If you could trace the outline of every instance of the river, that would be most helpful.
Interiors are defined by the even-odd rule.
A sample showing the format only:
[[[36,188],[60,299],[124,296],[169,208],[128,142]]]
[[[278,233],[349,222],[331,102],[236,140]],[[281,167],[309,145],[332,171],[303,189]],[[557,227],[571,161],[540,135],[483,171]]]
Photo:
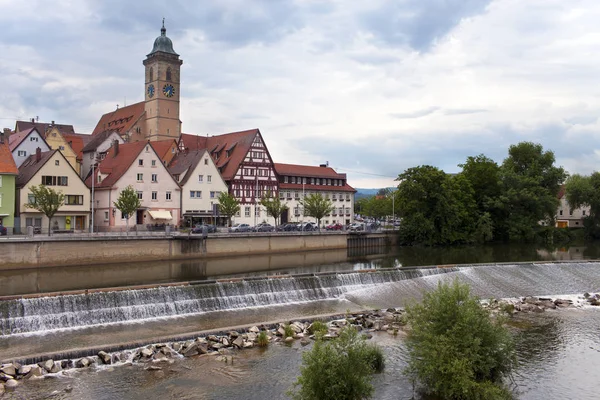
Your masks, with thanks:
[[[261,272],[240,272],[239,264],[255,262],[238,260],[226,268],[204,268],[196,275],[188,272],[186,279],[211,279],[242,274],[260,282],[268,282],[267,289],[261,284],[244,287],[242,294],[233,296],[234,302],[214,311],[145,319],[134,323],[106,323],[90,326],[83,326],[0,336],[0,359],[68,349],[145,339],[225,326],[272,320],[283,320],[323,313],[335,313],[374,307],[399,306],[419,297],[422,291],[434,287],[440,281],[458,279],[469,284],[480,297],[509,297],[527,295],[561,295],[600,291],[600,262],[578,262],[587,258],[597,258],[596,246],[572,247],[550,251],[529,246],[489,246],[484,248],[438,249],[400,249],[392,254],[361,256],[333,253],[293,255],[295,266],[263,258]],[[238,353],[232,366],[208,357],[177,360],[161,371],[144,371],[143,366],[117,367],[72,371],[58,379],[26,383],[4,397],[11,399],[244,399],[283,398],[298,373],[302,351],[297,344],[291,347],[274,344],[267,350],[252,349]],[[600,310],[591,308],[551,311],[541,314],[519,316],[525,329],[515,329],[514,333],[518,347],[519,367],[515,374],[516,390],[520,399],[592,398],[600,389],[594,371],[600,363]],[[387,358],[387,371],[375,377],[376,399],[408,399],[412,397],[412,386],[401,373],[405,365],[405,349],[401,339],[378,333],[374,338],[383,348]],[[273,282],[280,284],[281,295],[269,294],[265,299],[280,302],[274,306],[245,307],[246,302],[257,299],[256,290],[273,290]],[[438,270],[417,270],[416,275],[404,275],[398,266],[467,264],[463,266]],[[172,282],[181,279],[183,266],[169,263],[170,276],[159,276],[158,281]],[[306,291],[305,301],[288,301],[284,291],[290,284],[299,295]],[[376,268],[387,272],[338,274],[343,271],[357,271]],[[300,273],[327,274],[306,278],[285,277]],[[124,284],[122,279],[106,278],[112,287]],[[255,275],[284,276],[277,279],[258,279]],[[216,282],[218,288],[231,296],[231,289]],[[137,284],[148,283],[147,276],[135,278]],[[300,279],[309,279],[309,288],[299,285]],[[80,269],[75,275],[83,277],[86,266]],[[137,299],[142,292],[133,291],[130,296]],[[475,263],[486,263],[490,265],[469,267]],[[516,261],[539,261],[518,265]],[[66,268],[59,272],[67,276],[70,270]],[[69,393],[63,391],[68,385],[74,389]],[[314,294],[313,285],[318,285],[318,295]],[[166,294],[173,296],[173,289],[167,289]],[[23,303],[26,309],[34,303]]]

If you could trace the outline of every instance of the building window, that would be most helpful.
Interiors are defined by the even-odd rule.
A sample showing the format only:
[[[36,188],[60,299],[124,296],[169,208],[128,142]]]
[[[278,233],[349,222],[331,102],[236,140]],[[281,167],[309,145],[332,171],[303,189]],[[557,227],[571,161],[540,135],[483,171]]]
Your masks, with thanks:
[[[83,195],[66,195],[65,198],[65,202],[64,200],[65,205],[83,205]]]
[[[166,193],[166,199],[167,201],[171,201],[171,193],[172,192],[168,191]]]
[[[582,210],[582,215],[586,216],[584,215],[586,215],[586,211],[584,210]]]
[[[138,165],[141,166],[143,166],[143,159],[139,159],[138,161]]]
[[[245,215],[246,217],[250,217],[251,213],[251,207],[247,206],[245,208]]]
[[[152,191],[151,195],[151,199],[154,201],[157,201],[158,199],[158,192],[156,191]]]
[[[281,191],[279,194],[280,199],[284,199],[285,197],[285,193]]]
[[[109,213],[110,212],[106,211],[104,213],[104,220],[107,221],[109,220]]]
[[[20,150],[17,152],[19,157],[25,157],[27,153],[27,152],[23,150]]]
[[[65,149],[65,147],[63,146],[59,146],[59,150],[64,151]]]
[[[203,175],[199,175],[198,177],[198,181],[199,183],[203,183]]]
[[[156,167],[156,160],[152,160],[151,162],[151,166],[154,167]]]
[[[335,201],[337,200],[337,196],[334,192],[334,194],[332,194],[332,200]]]
[[[142,200],[143,198],[143,192],[141,191],[137,191],[137,193],[138,199]]]
[[[46,186],[68,186],[68,177],[64,176],[42,176],[42,181],[41,183]]]
[[[560,214],[562,217],[563,213],[563,210],[560,210],[559,212],[559,216]]]
[[[4,194],[0,193],[0,207],[2,207],[2,199],[3,195]]]
[[[215,193],[216,193],[215,191],[211,191],[210,193],[210,197],[211,199],[215,198]]]
[[[0,175],[0,189],[2,186],[2,175]]]
[[[240,217],[240,211],[238,210],[235,215],[236,217]]]
[[[207,165],[208,165],[208,158],[205,158],[204,160],[204,164]]]
[[[55,160],[55,166],[59,166],[60,164],[59,160]]]
[[[152,81],[153,79],[153,69],[152,66],[149,70],[149,74],[148,81]]]
[[[124,214],[121,210],[120,215],[121,220],[125,220],[127,215],[125,214]]]
[[[257,206],[255,208],[255,213],[256,217],[260,217],[260,208],[261,207]]]
[[[296,198],[294,199],[299,199],[300,197],[300,196],[299,192],[295,192],[294,197]]]
[[[137,180],[138,182],[142,182],[143,180],[143,175],[142,173],[138,173],[137,176]]]
[[[157,174],[152,174],[151,176],[153,184],[154,183],[156,183],[158,178],[156,177],[158,177]]]
[[[211,175],[207,175],[207,183],[211,183],[212,179],[212,176]]]
[[[38,142],[38,138],[34,136],[32,136],[31,138],[30,136],[30,141],[34,142],[32,141]]]
[[[202,196],[202,192],[200,191],[190,191],[190,198],[196,198],[200,199]]]
[[[569,213],[570,216],[574,215],[573,214],[573,210],[571,209]]]
[[[171,69],[169,66],[166,71],[166,79],[167,81],[171,81],[172,80],[172,76]]]

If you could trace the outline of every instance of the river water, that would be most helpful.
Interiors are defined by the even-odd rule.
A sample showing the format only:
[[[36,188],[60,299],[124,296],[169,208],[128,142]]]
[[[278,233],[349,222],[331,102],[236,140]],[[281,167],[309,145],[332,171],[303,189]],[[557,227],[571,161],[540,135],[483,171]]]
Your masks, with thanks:
[[[360,256],[332,252],[320,254],[289,255],[294,260],[287,264],[281,259],[264,258],[260,261],[219,261],[221,268],[198,260],[202,268],[162,263],[166,273],[158,266],[132,266],[139,269],[152,268],[155,272],[139,277],[104,277],[108,281],[90,287],[119,286],[132,279],[137,283],[170,282],[185,279],[211,279],[242,274],[261,283],[243,287],[242,295],[226,291],[231,302],[214,311],[142,319],[134,323],[105,323],[92,326],[65,326],[61,329],[35,331],[24,334],[5,334],[0,337],[0,359],[63,351],[74,348],[104,345],[176,335],[199,330],[275,320],[289,320],[317,314],[340,313],[368,308],[400,306],[420,297],[423,291],[435,287],[438,282],[456,279],[469,283],[476,294],[482,297],[493,297],[577,295],[586,292],[600,292],[600,262],[579,262],[584,258],[596,258],[596,247],[575,247],[550,251],[525,246],[517,247],[490,246],[483,249],[468,248],[446,251],[439,249],[401,249],[393,254]],[[211,356],[177,360],[160,371],[146,371],[139,365],[71,371],[54,379],[26,383],[4,397],[10,399],[282,399],[297,376],[303,349],[296,344],[291,347],[273,344],[267,350],[253,349],[236,353],[233,365],[219,362]],[[582,309],[563,309],[542,314],[520,315],[514,331],[520,363],[515,375],[516,391],[520,399],[592,399],[600,390],[600,384],[594,372],[600,364],[600,310],[590,307]],[[413,396],[411,383],[401,374],[405,366],[405,349],[402,339],[378,333],[373,339],[383,347],[387,360],[387,371],[375,377],[376,399],[409,399]],[[381,272],[387,279],[365,277],[365,273],[339,275],[343,271],[370,269],[386,270],[411,265],[473,264],[490,263],[483,266],[462,266],[430,272],[429,268],[405,279],[399,271]],[[305,300],[286,302],[286,295],[275,295],[258,275],[284,276],[279,292],[291,285],[298,291],[306,290]],[[9,275],[0,280],[2,290],[31,287],[26,271],[11,271],[10,277],[22,277],[17,285],[9,286]],[[246,301],[254,302],[264,294],[280,303],[271,306],[243,307]],[[291,274],[324,272],[326,276],[309,277],[306,289],[299,288],[299,278],[286,277]],[[79,289],[87,287],[85,278],[77,287],[66,268],[58,271],[67,282],[62,286]],[[240,271],[240,264],[256,263],[261,266],[257,272]],[[107,271],[116,271],[115,266],[106,266],[107,270],[96,266],[95,277],[110,275]],[[47,271],[33,271],[39,288]],[[177,302],[183,294],[166,288],[166,293]],[[75,268],[75,275],[83,278],[87,267]],[[57,318],[69,321],[65,312],[58,312]],[[138,298],[141,292],[134,292],[126,298]],[[539,261],[517,265],[516,261]],[[73,296],[74,304],[80,304],[78,297]],[[93,298],[83,297],[92,306]],[[68,393],[64,390],[68,385],[74,390]],[[224,289],[219,282],[214,289]],[[49,285],[44,291],[55,291]],[[108,308],[121,307],[115,303]],[[241,308],[230,308],[235,303]],[[36,307],[45,305],[41,300]],[[23,308],[32,307],[25,302]]]

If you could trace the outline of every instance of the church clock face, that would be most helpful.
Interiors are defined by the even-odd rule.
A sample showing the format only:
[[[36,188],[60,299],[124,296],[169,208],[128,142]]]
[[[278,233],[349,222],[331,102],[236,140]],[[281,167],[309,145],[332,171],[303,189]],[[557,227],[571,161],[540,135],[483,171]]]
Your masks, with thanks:
[[[155,90],[154,85],[152,84],[150,84],[147,89],[147,93],[150,98],[152,98],[154,96]]]
[[[173,86],[174,85],[168,84],[163,87],[163,94],[167,97],[171,97],[175,94],[175,90]]]

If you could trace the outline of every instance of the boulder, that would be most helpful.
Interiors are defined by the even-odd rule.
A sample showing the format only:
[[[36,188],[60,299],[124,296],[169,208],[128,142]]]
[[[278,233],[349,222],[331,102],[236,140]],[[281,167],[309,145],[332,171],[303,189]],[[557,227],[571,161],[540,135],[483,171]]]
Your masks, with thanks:
[[[210,344],[210,348],[214,350],[218,350],[224,347],[224,345],[222,343],[218,342],[214,342]]]
[[[228,339],[224,337],[221,342],[223,346],[228,347],[230,344]]]
[[[239,332],[235,331],[230,331],[229,334],[229,336],[232,340],[238,338],[236,337],[240,336]]]
[[[539,305],[544,308],[549,309],[556,309],[557,307],[555,303],[550,299],[544,299],[542,300],[541,300]]]
[[[374,326],[375,321],[371,318],[366,318],[364,321],[364,327],[369,328],[373,328]]]
[[[23,366],[22,365],[20,369],[19,367],[18,374],[21,375],[26,375],[31,371],[32,367],[33,366],[27,365]]]
[[[275,333],[276,333],[277,336],[281,336],[281,337],[285,336],[285,330],[283,326],[280,326]]]
[[[16,367],[12,364],[5,364],[0,367],[0,372],[4,373],[4,374],[13,376],[16,375],[18,368],[14,368]]]
[[[43,369],[37,365],[33,366],[32,366],[29,372],[25,376],[26,379],[30,379],[32,378],[39,377],[43,376]]]
[[[290,324],[291,329],[296,333],[300,333],[304,331],[304,324],[303,324],[300,322],[292,322],[294,323]]]
[[[174,351],[179,352],[180,352],[180,351],[182,347],[180,343],[176,342],[177,343],[173,343],[172,347]]]
[[[112,359],[111,355],[104,351],[100,351],[99,353],[98,351],[98,358],[105,364],[111,364],[112,360]]]
[[[254,333],[256,334],[260,332],[260,329],[256,326],[251,326],[253,327],[249,328],[249,332]]]
[[[244,349],[249,348],[250,348],[254,347],[254,343],[249,341],[247,341],[243,343],[243,347]]]
[[[157,371],[162,370],[162,367],[153,365],[151,365],[147,367],[146,366],[145,370],[152,371]]]
[[[290,344],[294,342],[295,339],[292,337],[286,337],[284,340],[284,341],[286,344]]]
[[[84,368],[89,367],[92,363],[92,361],[87,357],[83,357],[75,363],[75,366],[78,368]]]
[[[142,357],[148,358],[152,357],[154,353],[151,349],[147,348],[143,348],[139,353]]]
[[[54,361],[51,359],[44,361],[38,363],[38,365],[44,369],[48,372],[50,372],[54,365]]]
[[[47,372],[53,373],[57,373],[61,371],[62,371],[62,367],[60,362],[54,362],[52,368]]]
[[[210,335],[207,337],[208,341],[216,342],[219,342],[219,340],[217,336],[213,335]]]
[[[237,347],[238,348],[242,348],[244,344],[244,341],[242,337],[240,336],[233,341],[233,345]]]
[[[0,397],[2,397],[5,392],[5,388],[3,383],[0,383]]]
[[[14,375],[10,375],[0,372],[0,381],[7,381],[14,378]]]
[[[246,340],[253,342],[255,342],[257,339],[257,334],[255,333],[250,333],[246,335]]]
[[[19,383],[18,382],[18,381],[14,379],[10,379],[4,383],[5,388],[12,389],[17,387]]]
[[[306,346],[306,345],[310,344],[310,340],[307,338],[305,337],[301,339],[300,343],[302,346]]]

